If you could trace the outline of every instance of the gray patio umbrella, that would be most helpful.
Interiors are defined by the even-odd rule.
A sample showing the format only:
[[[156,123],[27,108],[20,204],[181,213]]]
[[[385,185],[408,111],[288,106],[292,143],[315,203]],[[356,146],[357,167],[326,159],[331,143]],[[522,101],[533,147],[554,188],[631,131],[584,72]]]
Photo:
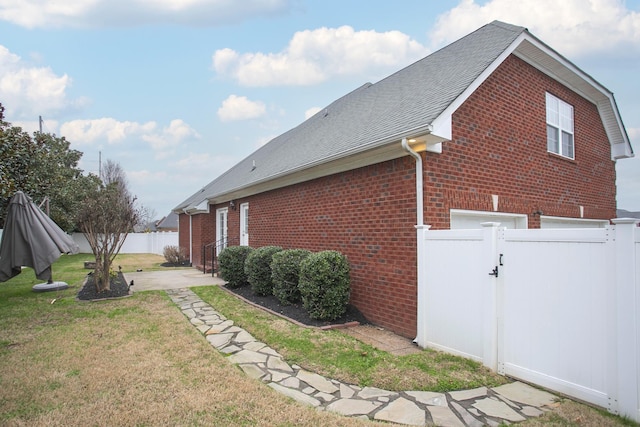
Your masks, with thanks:
[[[10,200],[0,246],[0,282],[6,281],[19,274],[23,265],[33,268],[38,279],[47,280],[49,284],[53,284],[51,266],[63,253],[77,253],[79,249],[70,236],[66,233],[22,192],[18,191]]]

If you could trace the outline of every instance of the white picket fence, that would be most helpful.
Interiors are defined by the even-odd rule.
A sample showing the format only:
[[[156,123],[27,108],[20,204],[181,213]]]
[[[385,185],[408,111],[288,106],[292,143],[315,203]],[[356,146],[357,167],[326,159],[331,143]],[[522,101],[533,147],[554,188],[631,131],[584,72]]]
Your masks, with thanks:
[[[498,373],[524,380],[593,404],[640,421],[640,324],[638,312],[640,308],[640,229],[636,226],[637,220],[614,220],[615,225],[602,229],[505,229],[494,223],[486,223],[481,230],[428,230],[428,225],[418,230],[419,253],[418,276],[418,332],[416,340],[420,346],[435,348],[476,360]]]
[[[121,254],[144,253],[157,254],[162,255],[165,246],[178,246],[178,232],[152,232],[148,233],[132,233],[128,234],[124,243],[120,251]],[[92,252],[88,242],[82,233],[72,233],[72,238],[80,248],[80,253],[90,253]]]

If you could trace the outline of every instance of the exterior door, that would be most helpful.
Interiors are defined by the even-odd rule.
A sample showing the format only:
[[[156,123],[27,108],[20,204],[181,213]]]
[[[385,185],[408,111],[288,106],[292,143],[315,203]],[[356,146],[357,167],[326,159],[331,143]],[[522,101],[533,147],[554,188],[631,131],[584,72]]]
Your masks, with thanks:
[[[228,238],[227,231],[228,208],[222,208],[216,210],[216,245],[217,253],[220,253],[227,245]]]
[[[249,203],[244,203],[240,205],[240,246],[249,246],[249,235],[248,231],[249,217]]]

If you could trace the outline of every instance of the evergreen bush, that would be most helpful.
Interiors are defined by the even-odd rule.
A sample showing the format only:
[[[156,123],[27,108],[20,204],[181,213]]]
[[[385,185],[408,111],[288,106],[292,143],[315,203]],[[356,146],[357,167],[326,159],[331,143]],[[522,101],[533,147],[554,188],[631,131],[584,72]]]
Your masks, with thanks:
[[[273,295],[284,305],[295,303],[300,301],[301,297],[298,286],[300,269],[301,262],[311,254],[310,251],[302,249],[290,249],[273,254],[271,266],[273,287]]]
[[[247,278],[244,267],[246,258],[253,250],[253,249],[247,246],[229,246],[220,253],[218,257],[219,269],[220,277],[227,282],[229,287],[239,287],[247,284]]]
[[[319,320],[334,320],[346,312],[350,291],[350,269],[347,258],[338,251],[323,251],[312,254],[302,261],[300,270],[299,287],[303,303],[311,318]]]
[[[246,258],[244,267],[247,280],[251,286],[252,291],[257,295],[264,296],[272,295],[273,286],[271,269],[272,255],[283,250],[281,247],[273,246],[265,246],[253,250]]]

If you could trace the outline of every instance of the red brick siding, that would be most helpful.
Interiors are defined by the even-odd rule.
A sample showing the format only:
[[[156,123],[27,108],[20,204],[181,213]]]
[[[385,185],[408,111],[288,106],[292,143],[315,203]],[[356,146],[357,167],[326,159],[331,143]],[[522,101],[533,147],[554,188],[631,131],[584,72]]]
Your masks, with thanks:
[[[227,242],[230,246],[239,244],[240,223],[240,203],[234,200],[234,206],[230,207],[228,203],[217,207],[228,207],[228,229]]]
[[[609,143],[596,106],[537,70],[515,56],[510,56],[466,101],[454,114],[452,120],[452,141],[443,143],[443,154],[426,153],[425,169],[425,222],[436,228],[449,228],[449,209],[492,210],[491,194],[499,195],[499,211],[525,214],[529,215],[529,228],[539,228],[540,218],[531,214],[539,209],[546,215],[578,218],[580,214],[579,206],[583,206],[585,218],[610,219],[615,217],[615,164],[611,159]],[[547,91],[574,106],[575,160],[567,159],[547,152],[545,95]]]
[[[211,209],[210,213],[197,214],[192,216],[192,248],[193,252],[191,255],[192,264],[195,266],[199,266],[203,264],[202,259],[202,246],[211,243],[215,241],[215,210]],[[180,228],[180,243],[182,244],[184,231]],[[185,240],[187,246],[189,245],[188,236]],[[185,232],[188,233],[188,225]]]
[[[583,205],[586,218],[609,219],[615,217],[615,169],[610,157],[610,147],[595,106],[515,57],[510,57],[474,93],[455,113],[452,120],[452,141],[443,143],[443,154],[424,153],[425,223],[437,228],[449,228],[449,209],[492,210],[491,194],[499,195],[499,211],[528,214],[530,227],[539,227],[539,218],[531,213],[541,209],[545,215],[579,217],[579,205]],[[236,202],[237,210],[229,210],[228,231],[231,243],[238,241],[240,204],[249,201],[249,243],[252,247],[279,245],[285,248],[304,248],[314,251],[329,249],[341,251],[350,260],[352,285],[351,301],[373,322],[408,337],[416,336],[416,302],[415,161],[408,157],[386,162],[260,194]],[[575,112],[575,161],[546,153],[545,94],[546,90],[573,105]],[[215,227],[215,210],[212,205],[213,216],[197,215],[198,227],[194,226],[194,249],[203,239],[196,240],[197,235]]]
[[[179,234],[178,243],[179,247],[184,248],[187,256],[190,257],[190,223],[189,216],[185,214],[180,214],[178,218],[178,228]]]
[[[236,202],[237,207],[245,201],[249,201],[249,244],[253,247],[277,245],[287,248],[305,248],[313,251],[338,250],[348,257],[351,268],[351,301],[373,322],[407,336],[415,335],[416,313],[416,292],[415,163],[410,157],[386,162],[264,193]],[[229,210],[229,235],[238,238],[240,210]]]

